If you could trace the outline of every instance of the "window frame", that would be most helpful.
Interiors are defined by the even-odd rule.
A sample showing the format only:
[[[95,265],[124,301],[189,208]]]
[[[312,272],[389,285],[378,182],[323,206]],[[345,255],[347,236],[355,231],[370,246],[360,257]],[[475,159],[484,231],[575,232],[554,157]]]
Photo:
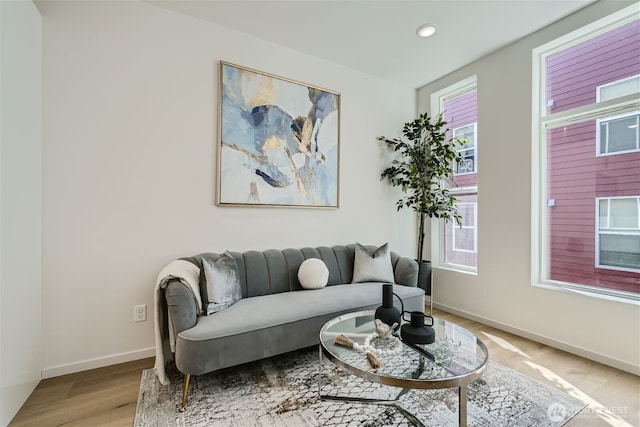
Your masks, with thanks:
[[[595,267],[601,269],[632,272],[636,273],[640,273],[640,266],[637,268],[620,267],[603,264],[600,263],[600,237],[602,234],[615,235],[625,235],[640,236],[640,195],[635,196],[597,197],[595,205],[596,210],[595,241]],[[611,219],[611,211],[610,204],[611,200],[619,200],[622,199],[636,199],[636,207],[638,215],[636,229],[607,227],[606,231],[601,230],[600,223],[600,202],[604,200],[608,200],[608,219]]]
[[[478,266],[473,267],[445,262],[445,221],[435,218],[431,219],[431,249],[432,267],[435,268],[474,275],[478,275]],[[432,116],[438,116],[444,109],[444,103],[448,100],[462,95],[477,89],[477,75],[474,74],[442,89],[431,94],[430,111]],[[479,201],[478,185],[467,187],[458,187],[450,189],[450,194],[454,195],[469,194],[476,194]],[[477,233],[479,227],[476,221],[476,250],[478,247]],[[476,139],[477,142],[477,122],[475,122]],[[476,161],[478,155],[476,150]]]
[[[532,50],[532,134],[531,227],[531,286],[580,294],[587,296],[640,305],[640,293],[622,291],[548,279],[549,263],[548,245],[550,237],[546,226],[548,222],[547,205],[548,201],[546,176],[547,172],[546,134],[549,130],[596,119],[640,110],[640,99],[636,93],[556,113],[548,114],[545,96],[546,80],[546,58],[553,54],[605,33],[613,29],[639,19],[640,13],[634,4],[540,46]]]
[[[477,254],[477,225],[478,217],[477,213],[478,209],[478,202],[462,202],[457,204],[458,206],[463,205],[471,205],[473,210],[473,226],[463,226],[459,227],[455,224],[453,224],[452,243],[453,243],[452,248],[453,251],[469,253],[473,253]],[[472,250],[466,249],[462,249],[456,248],[456,230],[462,229],[472,229],[474,238],[473,242],[473,246],[474,246]]]

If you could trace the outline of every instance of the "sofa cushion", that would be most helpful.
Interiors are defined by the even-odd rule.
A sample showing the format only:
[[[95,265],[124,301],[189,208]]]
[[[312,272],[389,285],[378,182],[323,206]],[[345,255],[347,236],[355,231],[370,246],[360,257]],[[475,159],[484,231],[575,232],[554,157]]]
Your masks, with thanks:
[[[304,261],[300,266],[298,272],[298,278],[301,285],[304,289],[317,289],[322,288],[328,284],[329,270],[323,261],[317,258],[311,258]]]
[[[388,243],[386,243],[380,247],[372,251],[357,242],[355,248],[354,267],[352,283],[369,282],[381,282],[394,283],[394,273]]]
[[[201,294],[203,305],[203,309],[207,315],[220,311],[229,307],[241,299],[242,295],[238,274],[238,269],[235,259],[228,253],[224,253],[218,260],[214,261],[208,258],[203,258],[202,260],[205,279],[201,286]]]
[[[197,320],[196,326],[181,333],[184,338],[191,340],[205,340],[216,337],[241,333],[256,329],[261,329],[286,323],[301,319],[314,317],[325,314],[347,311],[355,311],[370,307],[374,308],[382,304],[382,283],[360,283],[342,285],[328,286],[321,289],[297,291],[262,296],[243,299],[227,309],[210,316],[200,316]],[[418,297],[420,302],[424,304],[424,292],[421,288],[394,285],[394,291],[402,300]],[[423,305],[416,308],[405,308],[405,310],[412,310],[425,309]]]
[[[244,299],[225,310],[209,316],[200,316],[193,328],[180,332],[176,340],[176,364],[181,372],[196,375],[289,351],[318,343],[320,328],[330,319],[348,312],[374,309],[382,303],[382,283],[360,283],[329,286],[315,290],[303,290]],[[404,309],[408,311],[424,310],[424,292],[421,288],[394,285],[394,292],[404,301]]]

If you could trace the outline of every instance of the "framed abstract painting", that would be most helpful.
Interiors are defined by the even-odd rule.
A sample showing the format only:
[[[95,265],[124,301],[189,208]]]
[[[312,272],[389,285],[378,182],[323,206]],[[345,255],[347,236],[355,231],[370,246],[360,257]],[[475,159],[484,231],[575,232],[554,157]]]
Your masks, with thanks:
[[[299,207],[339,208],[340,100],[339,93],[221,61],[218,114],[218,147],[217,206]]]

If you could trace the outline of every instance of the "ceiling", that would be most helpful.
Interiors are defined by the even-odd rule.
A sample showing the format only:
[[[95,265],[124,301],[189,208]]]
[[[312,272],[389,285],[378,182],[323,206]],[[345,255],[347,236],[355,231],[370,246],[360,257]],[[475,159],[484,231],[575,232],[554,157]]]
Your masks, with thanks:
[[[591,3],[596,0],[447,0],[395,1],[346,0],[342,1],[321,0],[273,1],[164,0],[158,1],[148,0],[152,4],[214,23],[235,30],[385,79],[416,88],[428,83],[549,24]],[[424,40],[416,36],[417,27],[428,22],[437,25],[439,31],[432,37]]]

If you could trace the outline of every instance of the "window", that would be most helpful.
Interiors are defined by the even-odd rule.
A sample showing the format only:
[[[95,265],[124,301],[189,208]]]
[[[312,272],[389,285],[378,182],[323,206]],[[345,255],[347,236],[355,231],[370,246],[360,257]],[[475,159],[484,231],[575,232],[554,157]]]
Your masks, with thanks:
[[[635,271],[640,272],[640,197],[622,197],[618,198],[602,198],[598,200],[597,207],[598,226],[597,230],[598,236],[597,252],[598,256],[597,267],[602,268]]]
[[[456,197],[458,210],[462,217],[462,227],[450,222],[432,221],[431,245],[432,261],[435,267],[446,268],[473,273],[477,271],[478,231],[478,190],[477,183],[478,161],[477,104],[476,76],[473,76],[433,94],[431,98],[431,112],[434,117],[442,112],[450,130],[448,137],[464,140],[464,145],[458,148],[464,160],[453,165],[456,182],[449,185],[451,193]]]
[[[637,72],[640,62],[640,14],[637,7],[630,7],[535,49],[533,53],[532,222],[532,283],[537,286],[560,288],[610,299],[640,302],[640,147],[638,139],[640,115],[640,77]]]
[[[475,144],[477,123],[473,123],[471,124],[459,127],[453,129],[453,137],[457,139],[465,141],[464,145],[457,150],[463,155],[463,162],[456,163],[454,171],[457,175],[476,172],[476,155]]]
[[[472,252],[473,253],[477,252],[476,241],[476,228],[477,220],[476,216],[477,208],[477,203],[461,202],[459,200],[458,204],[459,212],[462,216],[461,225],[453,227],[453,249],[456,251]]]
[[[451,222],[444,223],[444,265],[451,268],[466,269],[477,264],[477,193],[456,193],[458,211],[462,217],[461,226]]]
[[[613,99],[627,95],[635,94],[640,92],[640,75],[637,75],[625,78],[609,83],[597,86],[596,101],[601,102]]]
[[[598,131],[597,138],[598,154],[602,155],[609,154],[617,154],[640,150],[639,139],[639,125],[640,113],[635,113],[620,116],[616,116],[598,120]]]

